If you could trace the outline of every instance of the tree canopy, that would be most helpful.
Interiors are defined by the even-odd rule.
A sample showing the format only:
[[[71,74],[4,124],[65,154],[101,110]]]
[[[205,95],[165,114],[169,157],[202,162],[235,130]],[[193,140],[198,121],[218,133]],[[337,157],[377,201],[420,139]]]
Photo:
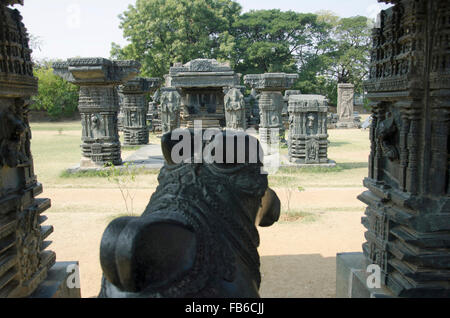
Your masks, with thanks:
[[[78,104],[79,88],[76,86],[64,80],[53,73],[52,65],[52,61],[43,61],[39,63],[35,63],[34,74],[39,80],[38,95],[33,97],[34,102],[30,109],[46,111],[52,119],[59,119],[73,115],[77,108]]]
[[[185,63],[196,58],[226,58],[230,55],[233,48],[233,40],[230,36],[228,31],[241,12],[241,6],[236,2],[229,0],[137,0],[135,6],[130,5],[127,10],[120,17],[121,22],[120,26],[123,30],[124,37],[132,43],[124,48],[112,43],[112,57],[139,60],[142,64],[142,74],[148,76],[157,76],[161,77],[168,72],[170,65],[175,62]]]

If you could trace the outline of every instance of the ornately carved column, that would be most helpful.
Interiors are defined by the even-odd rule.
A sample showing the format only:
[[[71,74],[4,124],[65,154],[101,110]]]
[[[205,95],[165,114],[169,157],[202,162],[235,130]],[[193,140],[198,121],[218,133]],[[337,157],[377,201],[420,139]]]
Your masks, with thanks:
[[[139,77],[129,81],[125,84],[119,86],[118,91],[122,101],[121,107],[123,114],[123,121],[124,145],[147,145],[149,138],[149,130],[147,124],[147,118],[148,104],[145,98],[145,93],[151,93],[157,90],[162,81],[158,78],[139,78]]]
[[[133,61],[112,61],[101,58],[74,58],[62,63],[54,63],[53,67],[55,74],[76,85],[80,86],[79,109],[81,116],[83,130],[82,133],[82,148],[83,158],[81,161],[81,168],[100,166],[111,163],[115,165],[122,165],[120,141],[118,133],[117,118],[119,107],[119,99],[116,86],[122,84],[135,77],[139,73],[140,63]]]
[[[53,225],[42,225],[48,218],[42,213],[50,207],[50,199],[37,198],[43,190],[34,173],[34,165],[30,147],[31,139],[31,132],[28,120],[28,114],[31,97],[38,93],[38,80],[33,75],[33,68],[27,33],[19,11],[6,6],[24,2],[13,0],[0,0],[0,298],[13,297],[27,297],[31,295],[38,297],[80,297],[80,288],[68,289],[66,280],[68,274],[66,270],[68,265],[77,266],[76,262],[55,264],[56,256],[54,252],[46,249],[52,242],[46,240],[53,231]],[[47,293],[40,293],[42,285],[47,288]],[[2,307],[2,316],[8,315]]]
[[[245,84],[261,92],[259,100],[260,116],[260,126],[259,130],[260,134],[260,139],[263,144],[270,145],[273,141],[278,143],[280,137],[284,138],[283,132],[284,132],[282,117],[283,101],[282,91],[292,87],[294,83],[298,78],[298,74],[272,73],[268,73],[264,74],[259,74],[245,75],[244,80]]]
[[[392,7],[380,13],[380,27],[374,32],[370,78],[365,84],[368,97],[372,102],[374,120],[371,135],[370,173],[363,183],[369,189],[358,197],[368,206],[362,222],[367,230],[365,234],[366,242],[363,246],[364,258],[357,264],[351,261],[354,256],[342,254],[338,256],[337,297],[344,296],[339,292],[349,278],[341,275],[345,270],[343,263],[347,262],[347,269],[352,267],[354,286],[360,292],[353,297],[369,297],[379,293],[399,297],[450,297],[450,195],[448,190],[450,181],[449,166],[450,142],[450,64],[448,60],[448,38],[450,34],[450,3],[446,0],[398,0],[384,2],[395,3]],[[366,286],[366,278],[361,276],[355,268],[360,269],[360,273],[365,273],[368,265],[379,265],[382,289],[371,289]]]

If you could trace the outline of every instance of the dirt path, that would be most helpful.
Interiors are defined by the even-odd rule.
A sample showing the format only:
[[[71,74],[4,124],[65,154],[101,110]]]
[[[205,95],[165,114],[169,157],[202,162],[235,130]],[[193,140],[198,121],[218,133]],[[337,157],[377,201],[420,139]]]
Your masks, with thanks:
[[[319,215],[314,222],[279,223],[269,228],[260,228],[261,241],[260,252],[262,265],[261,270],[263,277],[261,297],[335,297],[335,257],[337,252],[360,251],[364,239],[361,218],[364,205],[355,198],[362,192],[362,188],[343,188],[335,189],[325,188],[323,189],[309,189],[304,192],[291,193],[290,205],[303,211],[311,209],[318,211],[322,209],[327,212],[314,212]],[[45,189],[44,197],[52,197],[52,209],[46,213],[49,219],[46,223],[54,226],[55,232],[49,237],[54,243],[49,247],[56,252],[58,261],[69,261],[78,260],[80,264],[82,297],[93,297],[97,295],[100,287],[101,271],[99,260],[99,249],[101,237],[105,228],[110,221],[125,209],[119,191],[115,189]],[[134,205],[136,211],[142,212],[150,197],[152,190],[137,190]],[[284,190],[276,190],[283,203],[289,194]],[[340,212],[328,212],[335,209]]]

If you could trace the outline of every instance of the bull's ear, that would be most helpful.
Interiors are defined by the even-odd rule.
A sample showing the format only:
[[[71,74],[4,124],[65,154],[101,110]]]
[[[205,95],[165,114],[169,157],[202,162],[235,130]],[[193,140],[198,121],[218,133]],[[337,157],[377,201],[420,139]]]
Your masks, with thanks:
[[[161,146],[163,155],[168,165],[173,165],[175,164],[172,159],[172,155],[171,157],[173,147],[175,146],[178,141],[174,140],[172,140],[172,133],[170,132],[165,134],[164,134],[161,139]]]
[[[264,227],[268,227],[272,225],[279,220],[280,215],[281,211],[281,203],[276,193],[272,189],[268,188],[265,194],[262,199],[261,208],[259,209],[258,214],[256,221],[258,226]]]

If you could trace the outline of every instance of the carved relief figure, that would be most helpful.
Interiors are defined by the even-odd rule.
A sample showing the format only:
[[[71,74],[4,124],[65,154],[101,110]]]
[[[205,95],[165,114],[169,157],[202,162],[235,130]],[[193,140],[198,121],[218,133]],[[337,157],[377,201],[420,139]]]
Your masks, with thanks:
[[[26,124],[14,113],[7,111],[0,111],[0,167],[6,165],[13,168],[22,163],[26,162],[28,159],[23,148],[25,135],[28,129]]]
[[[384,121],[380,122],[377,128],[377,140],[380,145],[384,155],[390,160],[393,161],[399,159],[399,152],[395,145],[395,140],[391,140],[397,131],[397,127],[395,123],[394,118],[390,112],[386,112],[386,118]]]
[[[311,138],[306,141],[306,163],[318,163],[319,161],[319,155],[320,145],[317,139],[313,138]]]
[[[244,97],[239,89],[235,88],[231,88],[225,96],[224,100],[225,106],[226,116],[226,120],[227,128],[239,130],[240,129],[245,130],[246,126],[245,109],[245,104]]]
[[[162,129],[163,133],[169,132],[179,127],[180,125],[180,112],[181,96],[176,90],[164,91],[164,89],[160,97],[161,107],[161,115]]]
[[[344,90],[340,101],[342,106],[341,107],[340,118],[348,118],[352,116],[353,102],[353,96],[352,92],[348,90]]]

